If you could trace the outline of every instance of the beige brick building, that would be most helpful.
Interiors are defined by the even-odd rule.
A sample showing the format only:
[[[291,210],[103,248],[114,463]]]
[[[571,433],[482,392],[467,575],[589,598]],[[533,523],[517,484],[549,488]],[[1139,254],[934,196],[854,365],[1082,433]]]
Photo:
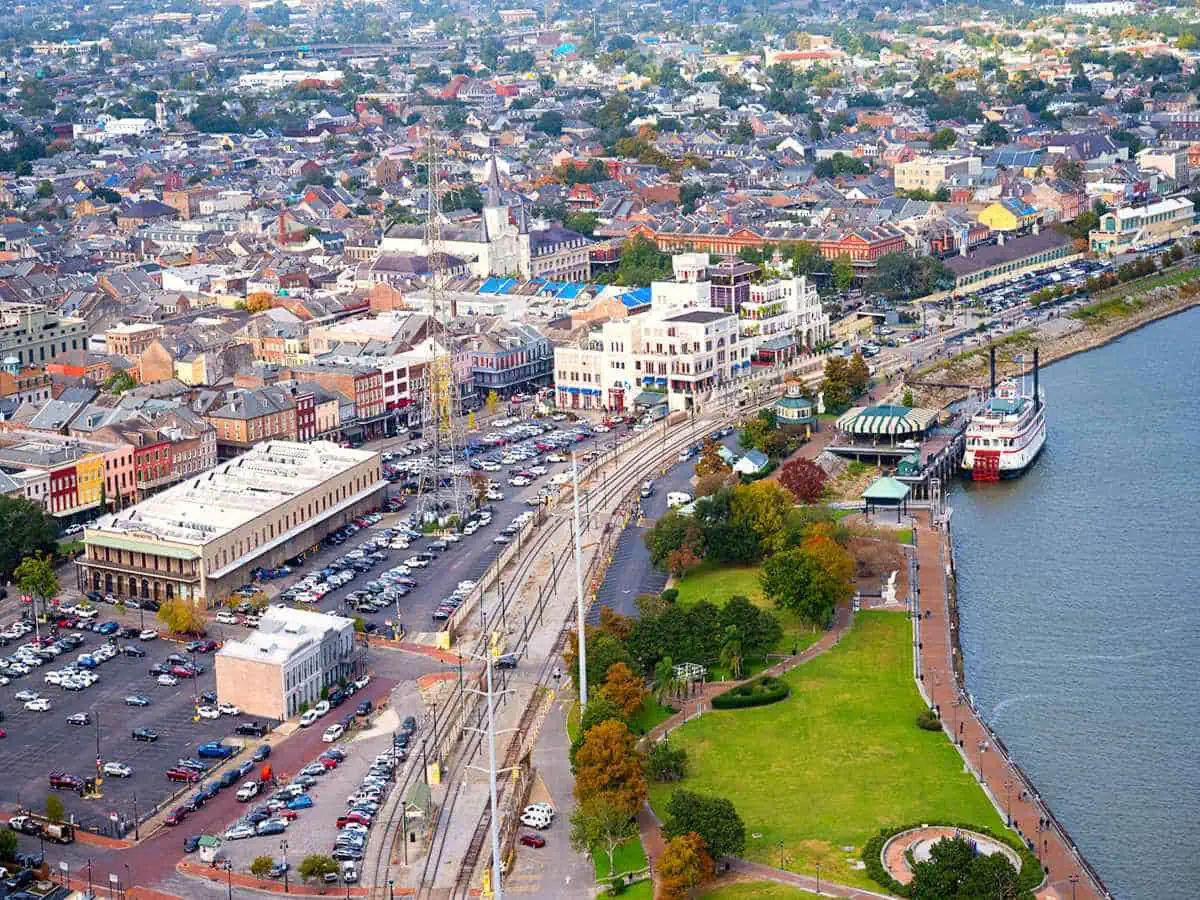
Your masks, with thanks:
[[[962,177],[981,174],[983,161],[977,157],[921,156],[908,161],[897,163],[894,170],[895,189],[904,191],[923,190],[933,193],[955,176]]]
[[[365,662],[365,645],[356,639],[353,619],[274,606],[266,610],[258,627],[242,641],[227,641],[215,657],[215,671],[218,697],[223,702],[232,703],[250,715],[285,720],[316,704],[321,698],[322,689],[332,689],[339,681],[360,675]]]
[[[379,453],[346,449],[324,440],[306,444],[283,441],[263,442],[243,455],[186,480],[133,506],[102,518],[84,532],[85,554],[76,561],[80,587],[125,597],[149,595],[161,599],[180,597],[210,608],[219,604],[236,588],[250,581],[255,567],[273,567],[319,544],[325,536],[359,515],[378,506],[387,481],[381,478]]]

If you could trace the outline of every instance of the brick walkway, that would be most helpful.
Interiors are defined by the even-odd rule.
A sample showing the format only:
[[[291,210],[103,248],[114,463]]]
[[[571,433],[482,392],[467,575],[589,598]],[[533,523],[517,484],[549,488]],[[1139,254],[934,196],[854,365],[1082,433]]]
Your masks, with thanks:
[[[957,731],[958,746],[968,767],[978,775],[981,762],[985,787],[1003,815],[1011,816],[1012,826],[1030,846],[1037,849],[1049,877],[1037,897],[1085,900],[1104,897],[1103,891],[1089,877],[1077,851],[1058,829],[1039,830],[1038,823],[1049,816],[1031,785],[1025,781],[965,699],[955,708],[958,691],[952,664],[949,612],[946,593],[945,570],[948,558],[944,546],[947,534],[931,527],[928,511],[922,510],[915,513],[918,569],[920,628],[921,689],[930,704],[937,707],[948,732]]]

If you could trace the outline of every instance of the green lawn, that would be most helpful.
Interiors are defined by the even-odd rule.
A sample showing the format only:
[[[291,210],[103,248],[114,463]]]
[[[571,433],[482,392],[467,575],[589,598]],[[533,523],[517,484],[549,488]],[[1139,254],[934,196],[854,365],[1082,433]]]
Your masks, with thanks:
[[[720,608],[732,597],[738,595],[745,596],[754,604],[770,611],[778,618],[783,630],[783,635],[773,651],[781,653],[790,653],[793,649],[804,650],[821,636],[790,610],[778,608],[763,596],[759,581],[761,570],[760,566],[722,566],[714,561],[706,561],[674,584],[678,591],[677,602],[686,605],[707,600]],[[743,675],[753,674],[756,667],[746,666]],[[722,673],[714,669],[710,677],[714,678]]]
[[[801,900],[823,896],[791,886],[767,881],[750,881],[734,882],[722,886],[718,880],[717,885],[701,894],[702,900]]]
[[[782,841],[788,869],[814,874],[817,861],[832,881],[872,887],[865,873],[848,865],[872,834],[884,825],[937,820],[972,823],[1000,829],[1004,826],[942,732],[921,731],[914,722],[923,705],[912,679],[911,636],[907,619],[896,613],[860,612],[854,628],[836,648],[783,676],[793,690],[788,700],[762,708],[712,712],[672,732],[672,740],[688,750],[690,775],[681,786],[732,800],[747,825],[747,858],[778,866]],[[651,786],[651,801],[661,815],[675,785]]]
[[[638,882],[624,890],[620,896],[626,900],[653,900],[654,894],[652,879]],[[602,894],[599,896],[607,896],[607,894]]]
[[[635,836],[617,847],[613,857],[615,873],[628,873],[645,869],[648,863],[646,855],[641,843],[640,836]],[[597,881],[611,878],[607,853],[603,847],[597,847],[592,854],[593,858],[595,877]]]
[[[647,697],[639,710],[629,721],[629,726],[635,735],[644,735],[674,714],[674,710],[661,704],[654,697]]]

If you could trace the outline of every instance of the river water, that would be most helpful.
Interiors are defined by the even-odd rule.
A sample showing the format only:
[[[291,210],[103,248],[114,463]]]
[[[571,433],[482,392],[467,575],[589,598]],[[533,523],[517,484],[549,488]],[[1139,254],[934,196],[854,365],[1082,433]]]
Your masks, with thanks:
[[[1047,399],[1048,444],[1034,467],[1018,480],[986,485],[961,484],[951,493],[967,686],[984,717],[1002,738],[1116,897],[1155,900],[1200,897],[1200,521],[1200,309],[1193,309],[1124,336],[1113,343],[1054,365],[1041,372]]]

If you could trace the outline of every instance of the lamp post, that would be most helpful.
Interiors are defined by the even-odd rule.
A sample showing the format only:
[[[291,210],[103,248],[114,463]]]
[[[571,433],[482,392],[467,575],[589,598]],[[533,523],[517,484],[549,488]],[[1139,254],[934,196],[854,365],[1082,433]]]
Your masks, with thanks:
[[[288,843],[286,839],[282,839],[280,844],[282,856],[285,893],[289,893],[290,889],[287,860],[287,855]]]
[[[394,882],[393,878],[388,880],[389,896],[389,900],[394,900]]]
[[[784,842],[781,840],[777,842],[777,847],[779,851],[780,857],[780,861],[779,866],[780,870],[785,868],[784,853]]]
[[[139,820],[138,815],[136,794],[133,794],[132,800],[133,802],[133,813],[135,832],[135,842],[140,840]]]
[[[227,882],[228,900],[232,900],[232,883],[231,879],[232,867],[232,860],[226,859],[223,866],[227,874]]]
[[[821,871],[822,867],[821,863],[816,863],[816,892],[818,895],[821,894],[821,888],[820,883]]]
[[[1004,783],[1006,794],[1006,823],[1008,827],[1012,827],[1011,800],[1011,790],[1013,783],[1011,779],[1006,779]]]
[[[987,742],[984,740],[978,740],[978,779],[981,784],[984,780],[982,761],[983,754],[987,749]]]
[[[126,872],[126,880],[122,896],[126,895],[132,885],[132,878],[131,869],[129,864],[122,864]]]
[[[1076,873],[1072,873],[1068,879],[1071,885],[1071,892],[1072,900],[1075,900],[1076,894],[1076,886],[1081,877]]]

